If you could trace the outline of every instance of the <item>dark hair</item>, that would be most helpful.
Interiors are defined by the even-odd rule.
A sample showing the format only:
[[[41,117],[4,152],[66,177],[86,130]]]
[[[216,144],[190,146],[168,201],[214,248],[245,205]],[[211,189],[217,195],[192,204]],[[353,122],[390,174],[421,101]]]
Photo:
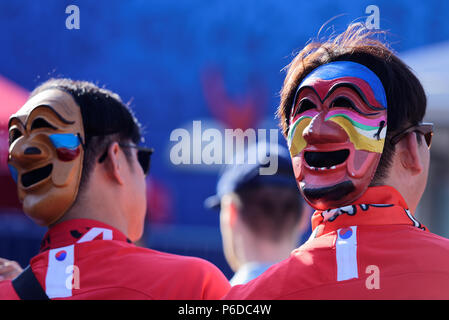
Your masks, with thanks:
[[[297,189],[285,186],[267,185],[243,188],[230,195],[236,200],[240,216],[243,222],[248,226],[251,231],[260,236],[275,242],[280,240],[286,235],[291,234],[296,225],[304,213],[303,200]],[[280,193],[287,197],[279,197]]]
[[[321,65],[335,61],[350,61],[359,63],[367,67],[375,73],[381,81],[386,92],[387,104],[387,130],[383,154],[371,185],[379,184],[386,175],[395,149],[390,140],[392,136],[409,126],[418,124],[424,117],[426,109],[426,96],[422,85],[407,65],[402,62],[393,52],[387,44],[377,39],[381,35],[385,35],[385,31],[377,30],[368,30],[361,23],[351,25],[342,33],[323,42],[315,41],[307,45],[293,60],[287,67],[288,71],[281,92],[281,101],[277,113],[284,136],[288,135],[289,120],[296,89],[303,79],[313,70]],[[422,142],[419,136],[418,141]]]
[[[130,109],[124,104],[119,96],[111,91],[86,81],[79,81],[63,78],[59,79],[50,79],[39,86],[32,91],[30,98],[45,90],[52,89],[59,89],[71,94],[74,99],[80,108],[84,127],[85,141],[83,141],[85,150],[83,162],[83,170],[79,188],[81,189],[87,183],[89,175],[98,156],[103,153],[109,144],[114,141],[131,141],[137,144],[141,138],[140,125]],[[125,148],[124,151],[128,158],[130,157],[129,149]]]

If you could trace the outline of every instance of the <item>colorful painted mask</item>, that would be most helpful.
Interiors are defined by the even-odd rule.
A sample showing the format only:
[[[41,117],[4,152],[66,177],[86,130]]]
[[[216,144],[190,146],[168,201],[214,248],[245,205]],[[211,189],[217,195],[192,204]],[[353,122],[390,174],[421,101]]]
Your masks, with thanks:
[[[84,131],[80,108],[70,94],[58,89],[47,89],[28,100],[25,104],[16,114],[12,115],[9,121],[9,152],[8,163],[13,179],[17,182],[18,195],[25,213],[38,224],[47,226],[55,222],[70,208],[77,196],[82,170],[84,150],[82,146],[84,139]]]
[[[387,127],[387,103],[385,91],[380,80],[374,72],[359,63],[345,61],[337,61],[317,67],[303,80],[297,89],[291,114],[288,138],[288,144],[292,159],[295,177],[302,193],[308,203],[318,210],[323,210],[340,207],[351,203],[365,192],[372,180],[382,154]]]

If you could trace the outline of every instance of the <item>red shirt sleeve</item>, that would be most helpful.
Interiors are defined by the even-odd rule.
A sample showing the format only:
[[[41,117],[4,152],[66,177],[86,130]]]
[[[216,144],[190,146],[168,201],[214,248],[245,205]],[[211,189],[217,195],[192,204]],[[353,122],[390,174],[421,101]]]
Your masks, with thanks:
[[[0,281],[0,300],[20,300],[12,285],[12,281],[10,280],[3,280],[5,281]]]
[[[208,269],[205,273],[205,277],[203,287],[203,295],[202,299],[207,300],[217,300],[222,298],[229,291],[231,287],[229,282],[223,274],[216,266],[206,261],[204,263]]]

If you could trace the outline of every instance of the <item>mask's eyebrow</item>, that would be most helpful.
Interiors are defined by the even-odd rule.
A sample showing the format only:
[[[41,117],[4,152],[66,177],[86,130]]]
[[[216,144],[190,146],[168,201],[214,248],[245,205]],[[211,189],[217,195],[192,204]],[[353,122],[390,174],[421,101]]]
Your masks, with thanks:
[[[66,119],[61,115],[52,107],[48,105],[40,105],[33,110],[31,114],[38,108],[45,108],[49,109],[57,116],[59,120],[65,124],[69,124],[70,125],[75,123],[75,121],[71,121]],[[27,118],[27,122],[26,125],[28,123],[28,119]]]
[[[386,109],[383,107],[377,107],[370,104],[365,94],[364,93],[356,84],[348,82],[343,82],[345,83],[339,83],[333,86],[328,92],[324,98],[322,102],[323,102],[337,89],[341,87],[346,87],[351,89],[355,91],[364,102],[370,109],[380,111]],[[369,115],[374,115],[378,113],[365,113],[361,112],[362,114]]]
[[[14,120],[18,121],[23,128],[25,127],[25,125],[21,120],[19,117],[16,117],[14,116],[10,118],[8,124],[8,128],[12,127],[11,126],[11,124]]]
[[[300,94],[301,92],[307,88],[312,90],[316,95],[321,102],[322,102],[318,93],[313,86],[309,86],[308,85],[300,87],[299,87],[296,92],[293,100],[293,104],[289,115],[290,118],[294,112],[298,102],[297,99],[299,98],[297,98]]]

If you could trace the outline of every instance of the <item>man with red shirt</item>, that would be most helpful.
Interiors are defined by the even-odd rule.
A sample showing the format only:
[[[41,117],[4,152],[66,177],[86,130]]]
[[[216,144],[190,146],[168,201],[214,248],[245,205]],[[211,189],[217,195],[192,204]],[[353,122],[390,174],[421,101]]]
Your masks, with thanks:
[[[289,258],[272,267],[258,278],[245,285],[233,287],[223,299],[449,299],[449,240],[431,233],[413,216],[426,185],[430,156],[429,151],[432,134],[432,124],[422,123],[426,107],[426,98],[422,86],[406,65],[375,37],[381,31],[368,31],[357,25],[351,25],[344,33],[323,43],[315,42],[305,47],[291,63],[283,86],[279,111],[283,132],[287,139],[297,182],[303,196],[316,210],[312,218],[312,235],[304,245],[293,251]]]
[[[8,163],[11,173],[17,184],[18,194],[26,214],[38,224],[50,227],[43,239],[39,254],[32,258],[29,266],[15,279],[0,282],[0,299],[219,299],[226,293],[230,286],[224,275],[212,264],[198,258],[177,256],[135,246],[132,242],[142,237],[146,209],[145,176],[148,172],[152,150],[136,145],[141,140],[140,125],[118,95],[87,82],[64,79],[52,79],[35,89],[26,103],[9,121],[9,154]]]

